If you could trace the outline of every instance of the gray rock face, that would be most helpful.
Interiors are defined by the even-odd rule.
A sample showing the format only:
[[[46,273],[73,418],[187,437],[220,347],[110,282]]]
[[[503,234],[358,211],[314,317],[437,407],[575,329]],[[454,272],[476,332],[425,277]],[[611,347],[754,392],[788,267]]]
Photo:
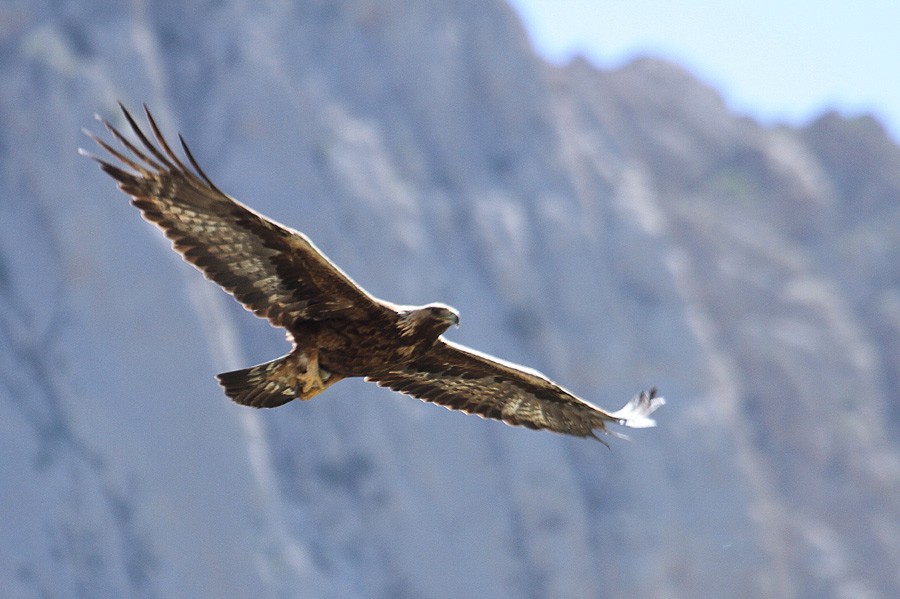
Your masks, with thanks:
[[[900,149],[874,120],[827,114],[804,128],[764,128],[729,111],[718,95],[672,64],[643,59],[613,72],[579,61],[553,68],[535,56],[511,9],[499,2],[382,1],[65,3],[10,0],[0,7],[0,536],[0,595],[12,597],[572,597],[627,596],[892,597],[900,593],[900,194]],[[228,403],[212,374],[270,359],[287,349],[279,334],[248,314],[179,259],[95,167],[75,153],[93,111],[116,121],[115,99],[135,108],[146,101],[169,134],[182,130],[208,174],[233,196],[305,233],[375,295],[407,304],[442,300],[460,309],[463,324],[451,338],[505,358],[535,366],[589,400],[616,409],[641,388],[657,383],[669,400],[656,428],[607,450],[597,443],[512,428],[425,405],[357,381],[342,382],[318,399],[260,413]]]

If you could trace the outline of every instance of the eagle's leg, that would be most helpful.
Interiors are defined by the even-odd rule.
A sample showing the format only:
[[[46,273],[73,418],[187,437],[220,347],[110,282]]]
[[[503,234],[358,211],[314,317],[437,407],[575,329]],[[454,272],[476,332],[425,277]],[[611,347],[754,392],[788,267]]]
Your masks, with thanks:
[[[298,381],[300,389],[298,396],[303,400],[309,399],[317,395],[333,384],[337,382],[343,378],[320,368],[318,359],[319,353],[317,349],[312,349],[304,352],[303,356],[306,360],[306,366],[305,371],[302,375],[298,376]]]
[[[316,395],[324,389],[323,382],[319,373],[318,360],[318,349],[310,349],[303,352],[303,356],[306,363],[304,372],[298,376],[298,381],[300,389],[299,394],[300,399],[309,399]]]

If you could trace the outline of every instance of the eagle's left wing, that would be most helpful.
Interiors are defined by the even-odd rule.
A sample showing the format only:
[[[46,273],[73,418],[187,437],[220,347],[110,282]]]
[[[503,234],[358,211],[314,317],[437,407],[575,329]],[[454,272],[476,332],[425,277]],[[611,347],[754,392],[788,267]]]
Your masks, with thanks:
[[[390,313],[387,306],[367,293],[319,251],[305,235],[277,223],[250,209],[224,193],[210,180],[196,162],[183,139],[179,138],[193,170],[182,163],[163,137],[150,112],[144,108],[156,144],[143,132],[129,112],[120,105],[126,119],[138,141],[133,143],[106,121],[101,121],[126,149],[121,152],[89,132],[85,132],[118,161],[118,165],[82,151],[99,162],[102,169],[117,180],[121,190],[132,196],[132,203],[141,210],[144,218],[160,227],[182,256],[258,316],[266,318],[274,325],[291,330],[297,320],[320,320],[339,317],[376,320]]]
[[[665,401],[657,396],[655,388],[634,398],[623,408],[615,412],[608,412],[578,398],[536,371],[489,356],[440,338],[434,348],[419,360],[402,368],[367,378],[381,386],[452,409],[534,429],[547,429],[555,432],[577,436],[596,436],[595,430],[606,432],[606,422],[613,422],[627,427],[640,428],[656,426],[649,415]]]

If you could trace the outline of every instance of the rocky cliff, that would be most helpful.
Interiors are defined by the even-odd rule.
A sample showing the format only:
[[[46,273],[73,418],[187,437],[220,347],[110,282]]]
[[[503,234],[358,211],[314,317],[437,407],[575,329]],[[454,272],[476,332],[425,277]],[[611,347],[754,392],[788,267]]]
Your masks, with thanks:
[[[0,7],[0,563],[0,595],[14,597],[570,597],[627,596],[891,597],[900,593],[900,240],[900,149],[874,120],[827,114],[804,128],[767,128],[730,112],[717,93],[674,65],[647,59],[607,72],[580,61],[554,68],[535,56],[512,10],[502,2],[405,0],[329,2],[80,2],[10,0]],[[539,369],[591,401],[615,409],[640,388],[657,383],[669,400],[655,428],[612,447],[480,421],[355,381],[342,382],[317,399],[262,413],[230,404],[213,381],[213,373],[274,358],[287,348],[282,339],[183,263],[91,163],[75,154],[95,111],[115,121],[117,98],[134,108],[146,101],[170,135],[180,129],[220,188],[307,235],[373,294],[403,303],[446,301],[463,315],[452,339]]]

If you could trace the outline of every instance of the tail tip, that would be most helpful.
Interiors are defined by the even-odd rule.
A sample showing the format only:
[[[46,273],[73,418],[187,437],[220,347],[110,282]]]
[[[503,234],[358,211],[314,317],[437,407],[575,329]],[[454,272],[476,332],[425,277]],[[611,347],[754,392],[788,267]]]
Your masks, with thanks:
[[[280,406],[294,399],[297,395],[295,389],[266,379],[272,364],[268,363],[246,369],[216,374],[217,381],[229,398],[236,403],[256,408],[271,408]]]

